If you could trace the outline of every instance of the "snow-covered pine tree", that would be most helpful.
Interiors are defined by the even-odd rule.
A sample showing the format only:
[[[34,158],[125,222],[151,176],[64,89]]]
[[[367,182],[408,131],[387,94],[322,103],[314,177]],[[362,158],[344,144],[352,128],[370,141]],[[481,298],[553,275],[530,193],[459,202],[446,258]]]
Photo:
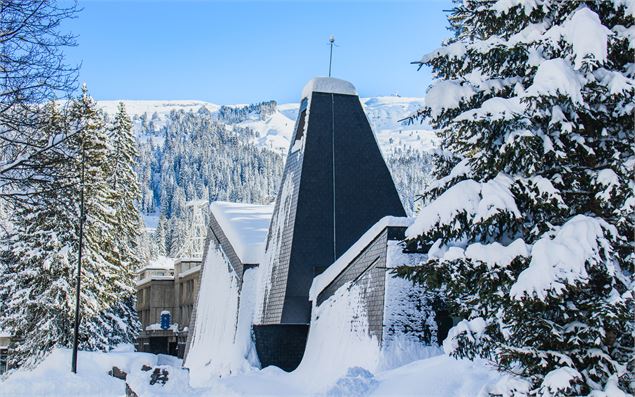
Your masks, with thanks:
[[[10,366],[33,366],[55,346],[70,347],[73,339],[75,270],[77,263],[77,243],[78,205],[77,174],[73,166],[73,152],[59,145],[56,150],[46,151],[38,156],[37,161],[55,169],[56,178],[42,184],[43,188],[39,194],[33,196],[29,203],[20,205],[12,211],[12,229],[2,245],[3,272],[0,276],[3,280],[0,292],[0,327],[14,336],[17,342],[10,356]],[[64,131],[63,123],[56,107],[52,104],[47,107],[48,123],[40,138],[45,140]]]
[[[110,344],[114,345],[124,342],[131,342],[138,333],[140,325],[134,304],[135,300],[134,271],[141,267],[141,260],[139,246],[142,223],[139,210],[134,206],[139,202],[140,196],[139,182],[134,167],[138,154],[132,130],[132,124],[124,105],[120,103],[109,132],[110,144],[110,160],[108,178],[109,187],[112,191],[114,216],[113,235],[115,264],[118,268],[115,277],[120,299],[112,309],[113,321],[118,322],[120,318],[125,319],[118,332],[114,333]]]
[[[571,1],[474,1],[467,0],[455,6],[448,19],[456,35],[420,62],[431,66],[436,78],[426,95],[426,106],[418,116],[428,118],[442,140],[436,164],[437,180],[427,192],[425,205],[407,233],[410,242],[428,253],[428,260],[415,268],[401,268],[400,274],[442,290],[457,314],[465,319],[453,328],[443,347],[455,357],[484,357],[526,380],[513,383],[516,392],[543,395],[619,395],[620,391],[635,392],[633,360],[633,263],[635,140],[633,112],[635,106],[634,25],[635,3],[621,0]],[[500,384],[493,394],[505,394]]]
[[[84,243],[82,265],[81,311],[82,315],[80,339],[81,347],[88,350],[108,350],[117,343],[131,343],[139,326],[131,298],[134,294],[134,288],[129,280],[130,270],[119,262],[118,245],[119,239],[115,234],[119,232],[116,210],[118,205],[115,201],[118,197],[112,187],[110,179],[112,169],[110,158],[112,151],[104,118],[84,85],[81,97],[73,103],[70,110],[71,128],[81,132],[74,141],[82,155],[76,157],[76,168],[81,169],[83,156],[85,206]]]

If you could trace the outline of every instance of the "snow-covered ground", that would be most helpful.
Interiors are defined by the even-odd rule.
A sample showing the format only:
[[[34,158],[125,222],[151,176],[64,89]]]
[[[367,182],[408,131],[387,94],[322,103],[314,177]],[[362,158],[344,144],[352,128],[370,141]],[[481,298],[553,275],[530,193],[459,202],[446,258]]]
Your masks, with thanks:
[[[107,375],[114,365],[128,374],[128,382],[140,397],[155,396],[294,396],[317,395],[340,396],[399,396],[466,397],[487,396],[488,385],[501,379],[502,375],[479,361],[456,360],[445,355],[439,355],[426,359],[416,361],[394,369],[372,373],[359,367],[349,369],[345,375],[334,381],[319,385],[323,391],[319,393],[311,392],[307,387],[307,376],[296,372],[287,373],[275,367],[270,367],[215,379],[206,387],[196,388],[190,386],[187,371],[180,368],[180,360],[169,356],[130,352],[126,348],[109,353],[79,352],[77,375],[70,372],[71,351],[66,349],[55,349],[42,364],[32,371],[16,371],[0,383],[0,397],[32,396],[125,396],[125,382]],[[166,384],[149,384],[152,371],[140,371],[143,364],[169,372]],[[311,374],[314,383],[320,383],[320,373]]]

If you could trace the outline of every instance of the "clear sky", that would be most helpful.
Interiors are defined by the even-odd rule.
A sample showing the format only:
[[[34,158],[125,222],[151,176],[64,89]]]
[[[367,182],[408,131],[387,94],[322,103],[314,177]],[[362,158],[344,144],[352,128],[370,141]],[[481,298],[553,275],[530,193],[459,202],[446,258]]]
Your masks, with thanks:
[[[274,99],[281,103],[298,101],[302,87],[311,77],[328,75],[328,36],[333,33],[339,46],[334,49],[333,76],[351,81],[362,96],[389,95],[395,93],[405,96],[423,96],[430,79],[430,72],[409,64],[437,46],[450,34],[443,10],[451,7],[451,0],[283,1],[165,1],[140,0],[133,1],[79,0],[83,9],[77,18],[65,26],[78,36],[78,46],[67,51],[68,61],[82,64],[80,78],[87,83],[91,94],[97,99],[198,99],[222,104],[245,103]]]

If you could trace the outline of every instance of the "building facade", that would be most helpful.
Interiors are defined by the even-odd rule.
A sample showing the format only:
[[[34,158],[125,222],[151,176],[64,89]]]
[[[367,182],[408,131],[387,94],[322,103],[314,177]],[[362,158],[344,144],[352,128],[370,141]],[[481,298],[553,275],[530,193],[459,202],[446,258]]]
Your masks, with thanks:
[[[194,259],[180,259],[172,263],[165,264],[161,266],[153,265],[146,266],[137,272],[137,310],[142,327],[142,331],[135,341],[136,351],[167,354],[183,357],[190,320],[199,286],[200,260]],[[167,330],[160,327],[161,313],[170,312],[170,326]]]

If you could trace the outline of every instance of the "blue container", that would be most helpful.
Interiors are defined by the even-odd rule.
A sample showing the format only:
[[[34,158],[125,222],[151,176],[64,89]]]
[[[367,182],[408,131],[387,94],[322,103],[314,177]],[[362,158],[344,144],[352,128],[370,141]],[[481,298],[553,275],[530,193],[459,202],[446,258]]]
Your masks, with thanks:
[[[171,314],[168,312],[162,312],[160,318],[160,325],[161,329],[166,330],[170,328],[171,318]]]

